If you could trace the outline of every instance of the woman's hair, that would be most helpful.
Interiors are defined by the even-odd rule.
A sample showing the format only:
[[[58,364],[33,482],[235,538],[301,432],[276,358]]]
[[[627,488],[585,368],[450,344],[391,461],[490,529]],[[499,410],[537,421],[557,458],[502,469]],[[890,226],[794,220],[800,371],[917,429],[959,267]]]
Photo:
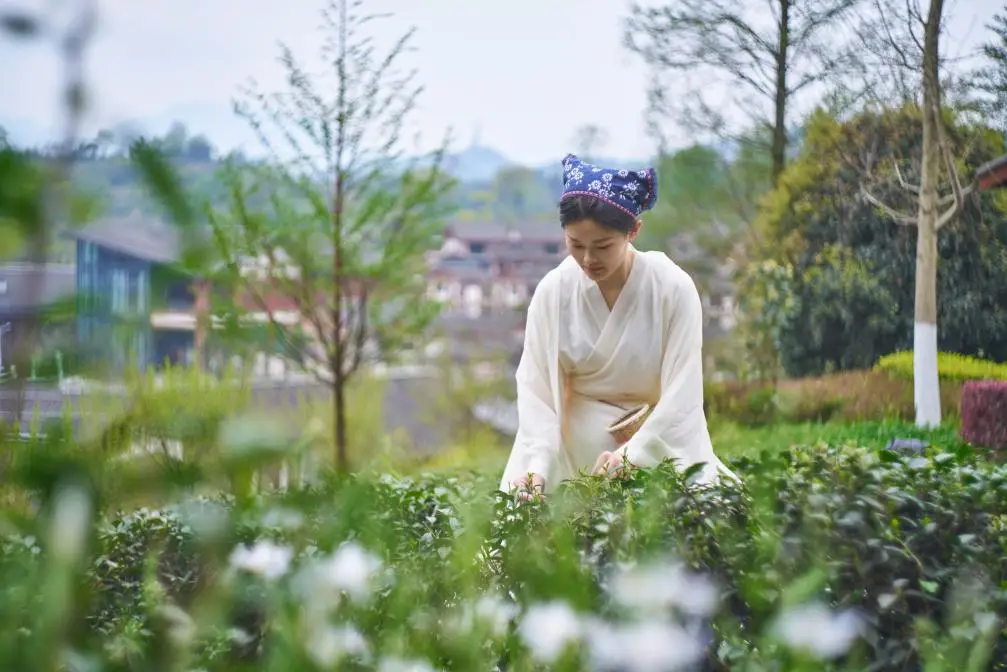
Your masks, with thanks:
[[[569,224],[589,219],[604,227],[628,235],[632,230],[636,220],[632,215],[601,200],[592,196],[577,194],[561,200],[559,208],[561,226],[565,228]]]

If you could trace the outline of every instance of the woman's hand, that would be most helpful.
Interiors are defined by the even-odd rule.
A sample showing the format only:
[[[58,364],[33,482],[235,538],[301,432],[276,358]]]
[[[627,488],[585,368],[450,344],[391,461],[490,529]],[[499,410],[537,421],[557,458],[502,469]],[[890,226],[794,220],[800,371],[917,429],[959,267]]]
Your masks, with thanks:
[[[516,490],[515,496],[519,502],[539,501],[544,498],[544,490],[545,482],[543,476],[532,473],[515,482]]]
[[[624,454],[618,451],[605,451],[599,456],[591,473],[596,476],[608,476],[614,478],[627,478],[632,465],[629,463]]]

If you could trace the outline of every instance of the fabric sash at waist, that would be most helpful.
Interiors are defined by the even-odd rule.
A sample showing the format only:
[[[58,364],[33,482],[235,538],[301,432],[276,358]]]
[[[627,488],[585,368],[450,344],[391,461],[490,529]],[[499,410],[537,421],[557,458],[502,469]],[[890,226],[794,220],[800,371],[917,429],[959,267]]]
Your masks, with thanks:
[[[571,390],[570,399],[570,404],[598,404],[612,407],[613,410],[620,409],[626,411],[644,404],[654,405],[655,401],[637,396],[622,396],[610,395],[603,398],[593,395],[588,395],[580,393],[575,390]]]

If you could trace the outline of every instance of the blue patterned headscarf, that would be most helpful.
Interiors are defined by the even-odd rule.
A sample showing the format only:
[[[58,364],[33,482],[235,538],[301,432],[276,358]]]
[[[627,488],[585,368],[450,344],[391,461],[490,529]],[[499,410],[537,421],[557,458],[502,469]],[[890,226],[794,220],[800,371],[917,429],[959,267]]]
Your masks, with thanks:
[[[635,218],[655,205],[657,198],[657,176],[654,168],[635,170],[602,168],[582,161],[573,154],[568,154],[563,160],[563,193],[560,201],[570,196],[583,195],[597,198]]]

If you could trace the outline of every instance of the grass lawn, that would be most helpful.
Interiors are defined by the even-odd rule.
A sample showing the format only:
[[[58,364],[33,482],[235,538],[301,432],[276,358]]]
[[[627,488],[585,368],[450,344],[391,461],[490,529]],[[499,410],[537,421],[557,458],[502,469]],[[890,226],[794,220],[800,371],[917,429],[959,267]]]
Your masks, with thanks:
[[[793,446],[821,444],[836,445],[858,445],[866,448],[881,449],[893,438],[918,438],[946,448],[953,448],[963,443],[956,426],[944,425],[935,430],[922,430],[907,422],[896,421],[808,423],[796,424],[775,424],[757,428],[746,428],[731,421],[713,417],[708,421],[716,453],[723,458],[738,456],[755,456],[765,450],[785,450]]]
[[[931,431],[918,429],[911,423],[899,421],[869,422],[840,421],[825,423],[780,423],[757,428],[749,428],[719,417],[710,417],[709,425],[716,454],[723,459],[740,456],[756,457],[763,451],[785,450],[798,445],[856,445],[871,449],[882,449],[893,438],[919,438],[948,449],[963,445],[956,426],[948,424]],[[459,447],[447,450],[419,464],[398,465],[402,471],[426,471],[441,472],[462,469],[486,472],[502,472],[510,449],[510,445],[483,443],[479,445]]]

